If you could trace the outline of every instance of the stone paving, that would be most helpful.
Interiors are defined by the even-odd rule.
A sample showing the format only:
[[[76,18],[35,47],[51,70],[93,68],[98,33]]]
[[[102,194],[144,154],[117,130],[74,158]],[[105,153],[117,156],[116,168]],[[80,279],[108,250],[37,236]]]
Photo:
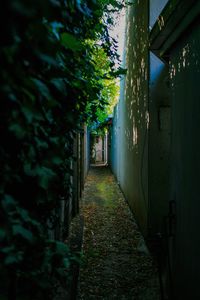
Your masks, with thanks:
[[[84,225],[83,244],[82,248],[83,254],[83,261],[81,265],[79,279],[78,300],[99,299],[105,299],[110,300],[114,299],[151,300],[160,300],[160,295],[158,275],[155,263],[152,258],[146,246],[133,216],[112,174],[108,168],[104,167],[92,167],[86,181],[82,203],[81,213],[84,219]]]

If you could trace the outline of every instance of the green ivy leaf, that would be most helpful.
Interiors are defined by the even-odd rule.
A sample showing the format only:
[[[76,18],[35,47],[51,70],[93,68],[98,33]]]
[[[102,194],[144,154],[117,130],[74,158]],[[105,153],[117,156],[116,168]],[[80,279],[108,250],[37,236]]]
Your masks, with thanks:
[[[82,48],[82,44],[76,37],[69,33],[62,33],[61,36],[61,43],[64,47],[73,51],[80,51]]]
[[[51,169],[46,167],[38,167],[37,171],[39,176],[40,176],[39,179],[39,183],[40,187],[44,188],[42,189],[47,189],[51,180],[56,177],[56,173]]]
[[[70,260],[68,258],[64,258],[63,260],[63,264],[65,268],[69,268],[70,264]]]
[[[63,164],[63,160],[59,157],[58,156],[54,156],[52,159],[52,161],[55,165],[59,165]]]
[[[52,66],[57,67],[58,65],[58,64],[55,58],[52,56],[42,53],[38,52],[37,54],[40,59],[44,62]]]
[[[6,233],[4,229],[0,229],[0,241],[3,241],[6,236]]]
[[[19,253],[13,253],[12,255],[8,255],[5,259],[4,263],[6,264],[4,265],[9,265],[16,264],[22,261],[23,257],[22,252],[17,252]]]
[[[62,93],[66,95],[67,93],[66,86],[63,78],[53,78],[51,81],[52,84]]]
[[[19,139],[23,139],[25,137],[26,133],[25,128],[24,128],[18,123],[11,123],[9,127],[9,130],[14,133],[15,136]]]
[[[31,231],[29,230],[28,230],[21,225],[19,224],[15,225],[12,226],[13,232],[14,235],[18,235],[25,239],[26,240],[30,241],[28,242],[33,242],[33,235]]]
[[[34,113],[34,111],[27,107],[22,107],[22,111],[24,114],[24,115],[26,118],[28,122],[28,123],[32,123],[33,120],[35,116]]]
[[[5,258],[5,262],[4,260],[5,265],[10,265],[14,264],[18,262],[17,258],[14,256],[8,256]]]
[[[29,7],[25,5],[22,1],[12,1],[12,7],[15,11],[16,13],[27,17],[32,17],[35,13],[35,9],[34,11],[33,7]]]
[[[27,98],[28,96],[29,101],[33,103],[35,102],[35,97],[32,92],[31,92],[26,88],[22,88],[22,91],[26,97]]]
[[[11,211],[15,209],[17,204],[17,203],[12,196],[6,194],[4,197],[4,199],[2,201],[2,206],[5,211]]]
[[[3,249],[0,249],[1,252],[5,254],[9,254],[8,255],[12,253],[16,250],[13,244],[12,246],[1,248]]]
[[[50,91],[49,90],[46,84],[42,81],[36,78],[32,78],[32,81],[37,89],[45,98],[50,99],[51,97]]]
[[[69,253],[69,247],[65,244],[61,242],[58,242],[57,240],[56,245],[56,252],[61,255],[64,256]]]
[[[48,149],[48,145],[49,146],[47,142],[43,140],[36,137],[34,139],[38,148],[41,149]]]

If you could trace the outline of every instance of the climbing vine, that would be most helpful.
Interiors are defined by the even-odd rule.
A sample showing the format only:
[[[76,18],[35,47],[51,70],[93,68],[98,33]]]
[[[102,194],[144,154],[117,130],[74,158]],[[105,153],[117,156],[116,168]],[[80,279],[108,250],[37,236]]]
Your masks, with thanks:
[[[75,134],[88,119],[95,120],[98,114],[98,110],[102,108],[108,99],[103,96],[104,75],[101,70],[95,66],[94,53],[98,47],[99,56],[102,50],[106,58],[110,76],[116,75],[115,63],[117,55],[113,45],[113,41],[108,32],[107,25],[112,23],[112,12],[120,9],[123,5],[121,1],[109,0],[68,1],[64,0],[14,0],[4,2],[0,13],[1,37],[0,59],[1,65],[0,84],[0,128],[1,138],[0,149],[1,175],[0,194],[1,198],[0,209],[0,281],[1,299],[53,299],[57,286],[66,285],[70,262],[74,258],[70,252],[68,246],[58,239],[50,239],[49,232],[56,227],[59,221],[58,217],[61,199],[68,201],[73,151],[72,147]]]

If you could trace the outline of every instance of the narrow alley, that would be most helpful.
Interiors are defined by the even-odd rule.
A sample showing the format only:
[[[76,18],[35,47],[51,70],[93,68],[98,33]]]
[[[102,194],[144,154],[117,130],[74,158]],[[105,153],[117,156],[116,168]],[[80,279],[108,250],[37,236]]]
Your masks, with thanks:
[[[143,238],[118,186],[109,168],[96,166],[90,169],[86,182],[82,203],[82,211],[84,219],[83,258],[83,262],[80,270],[79,283],[79,292],[78,299],[82,300],[91,299],[116,299],[155,300],[160,299],[159,294],[159,285],[158,276],[155,265],[145,245]]]
[[[5,1],[0,12],[0,19],[2,31],[0,53],[1,68],[0,77],[0,177],[0,300],[170,300],[200,300],[200,201],[199,197],[200,163],[200,1],[194,0],[44,0],[13,0]]]

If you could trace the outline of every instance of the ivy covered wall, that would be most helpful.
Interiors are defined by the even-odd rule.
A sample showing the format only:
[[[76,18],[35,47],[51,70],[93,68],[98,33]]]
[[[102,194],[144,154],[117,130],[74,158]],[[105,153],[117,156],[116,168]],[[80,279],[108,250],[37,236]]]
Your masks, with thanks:
[[[113,21],[112,13],[122,7],[121,1],[109,0],[96,1],[90,0],[85,1],[27,0],[14,0],[3,2],[0,13],[1,36],[0,61],[1,65],[0,80],[0,134],[1,138],[0,149],[1,178],[0,189],[1,202],[0,207],[0,283],[1,299],[52,299],[59,285],[66,287],[70,262],[73,258],[63,240],[67,233],[67,229],[74,202],[73,191],[80,192],[77,182],[71,179],[81,172],[80,152],[81,138],[77,144],[77,136],[82,135],[84,122],[96,120],[98,112],[108,102],[103,92],[103,76],[113,76],[115,72],[116,52],[116,44],[109,35],[107,27],[112,25]],[[107,65],[107,72],[102,72],[95,62],[99,51],[104,54]],[[65,207],[67,213],[62,214]],[[74,213],[78,210],[74,208]]]

